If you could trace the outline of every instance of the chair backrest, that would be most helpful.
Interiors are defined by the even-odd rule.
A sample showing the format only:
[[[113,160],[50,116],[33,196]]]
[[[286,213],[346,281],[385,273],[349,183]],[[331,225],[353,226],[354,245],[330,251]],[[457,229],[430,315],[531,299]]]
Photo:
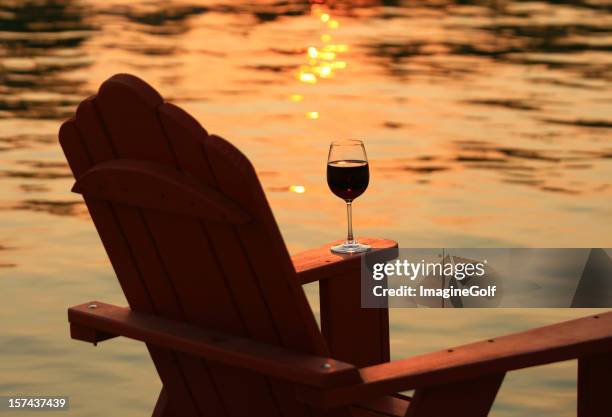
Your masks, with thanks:
[[[242,336],[308,353],[328,355],[328,350],[300,284],[281,236],[253,167],[244,155],[224,139],[207,133],[198,122],[177,106],[165,102],[152,87],[133,75],[117,74],[103,83],[97,95],[84,100],[77,109],[76,116],[63,124],[60,131],[60,142],[77,182],[73,190],[82,194],[127,299],[132,309],[190,323],[205,328]],[[148,346],[176,416],[236,416],[240,415],[301,416],[317,414],[295,401],[291,386],[231,367]]]

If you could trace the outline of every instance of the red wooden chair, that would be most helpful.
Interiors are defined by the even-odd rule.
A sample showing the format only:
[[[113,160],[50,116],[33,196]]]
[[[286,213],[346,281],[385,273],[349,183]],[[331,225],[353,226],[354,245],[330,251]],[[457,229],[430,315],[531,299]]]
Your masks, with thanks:
[[[290,258],[252,165],[245,156],[225,140],[209,134],[183,110],[165,101],[154,89],[133,75],[119,74],[104,82],[97,95],[81,102],[74,117],[61,125],[60,141],[76,180],[73,191],[82,194],[129,304],[129,309],[93,301],[68,309],[72,338],[95,343],[121,335],[145,342],[164,386],[152,415],[157,417],[236,416],[343,416],[486,417],[506,371],[570,359],[579,358],[579,416],[612,416],[608,392],[612,365],[612,312],[389,363],[388,311],[360,308],[359,257],[339,257],[328,252],[329,244]],[[319,281],[321,302],[321,332],[306,299],[301,284]],[[375,248],[394,248],[396,242],[380,239],[363,239]],[[395,393],[415,388],[413,399]]]

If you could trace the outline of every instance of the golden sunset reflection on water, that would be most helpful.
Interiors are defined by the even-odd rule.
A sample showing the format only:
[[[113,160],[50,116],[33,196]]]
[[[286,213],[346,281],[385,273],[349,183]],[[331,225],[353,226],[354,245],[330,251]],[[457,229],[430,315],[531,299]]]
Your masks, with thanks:
[[[331,19],[330,10],[319,3],[313,3],[310,9],[310,15],[315,19],[323,23],[322,33],[318,38],[321,44],[315,46],[311,45],[306,48],[306,59],[308,64],[301,65],[295,77],[302,83],[313,86],[325,79],[333,77],[338,70],[344,69],[348,66],[346,62],[338,59],[340,55],[348,51],[348,45],[331,43],[333,37],[327,31],[339,28],[339,22]],[[318,111],[307,111],[306,118],[313,120],[319,119],[321,115]],[[300,94],[292,94],[290,98],[293,101],[302,101],[306,97],[307,91],[304,95]]]
[[[297,194],[303,194],[306,190],[304,186],[300,185],[291,185],[288,190]]]

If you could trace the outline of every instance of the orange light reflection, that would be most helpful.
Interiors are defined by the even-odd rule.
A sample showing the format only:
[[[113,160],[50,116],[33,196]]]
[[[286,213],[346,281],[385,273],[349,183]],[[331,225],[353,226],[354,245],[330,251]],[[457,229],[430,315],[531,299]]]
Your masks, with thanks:
[[[296,75],[296,77],[301,83],[311,85],[317,84],[320,80],[332,78],[338,70],[344,70],[347,66],[346,61],[338,59],[340,55],[348,51],[349,46],[345,44],[331,44],[332,36],[328,33],[326,33],[328,29],[336,29],[340,27],[340,22],[332,17],[331,11],[322,4],[318,3],[311,4],[311,16],[315,18],[323,24],[323,32],[319,37],[322,45],[311,45],[306,48],[306,60],[307,64],[301,65]],[[321,116],[318,111],[308,111],[305,116],[310,119],[317,119]],[[302,101],[305,97],[300,94],[292,94],[289,99],[294,102]]]

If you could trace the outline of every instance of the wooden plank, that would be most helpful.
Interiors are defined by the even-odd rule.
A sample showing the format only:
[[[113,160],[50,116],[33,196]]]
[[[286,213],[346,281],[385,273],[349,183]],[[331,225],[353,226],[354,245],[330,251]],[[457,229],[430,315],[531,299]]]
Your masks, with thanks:
[[[164,273],[171,282],[187,321],[210,328],[219,328],[232,333],[240,333],[241,325],[220,275],[206,238],[202,236],[199,221],[152,210],[142,210],[141,214],[148,232],[147,238],[156,249],[156,255],[164,266]],[[134,77],[123,75],[113,77],[102,85],[96,103],[113,147],[119,158],[138,159],[178,168],[177,162],[159,121],[156,108],[162,103],[161,98],[152,88]],[[237,415],[232,412],[233,404],[224,401],[220,393],[231,389],[217,381],[218,371],[214,373],[208,363],[190,361],[192,366],[180,366],[194,402],[203,415]],[[132,245],[136,257],[147,260],[141,245]],[[272,416],[276,415],[275,409],[266,409],[262,398],[261,410]],[[181,365],[190,359],[179,356]],[[138,241],[139,236],[128,236],[129,240]],[[173,392],[169,392],[172,402],[176,403]],[[174,383],[170,380],[166,385]]]
[[[389,313],[388,309],[361,308],[361,293],[360,270],[353,269],[333,278],[320,281],[320,296],[321,330],[330,348],[332,357],[363,367],[390,361],[389,326]]]
[[[246,256],[234,226],[215,223],[205,222],[203,228],[211,241],[215,242],[215,253],[219,256],[226,254],[227,259],[219,262],[228,283],[228,288],[231,292],[246,328],[246,334],[256,340],[269,343],[278,344],[280,339],[264,300],[259,296],[260,290],[256,281],[252,278],[253,272]],[[188,172],[203,183],[211,187],[218,187],[203,150],[203,143],[208,135],[205,129],[194,119],[180,108],[165,102],[158,110],[161,122],[167,135],[172,138],[171,145],[181,168]]]
[[[114,335],[120,335],[161,347],[167,348],[202,357],[222,363],[230,364],[267,375],[299,383],[323,387],[343,385],[358,382],[358,371],[353,365],[327,358],[297,352],[277,346],[265,344],[240,337],[204,330],[196,326],[173,320],[133,311],[128,308],[118,307],[97,300],[69,308],[69,320],[71,324]],[[97,308],[89,308],[93,303]]]
[[[108,203],[101,201],[94,201],[84,198],[90,213],[116,273],[124,293],[131,307],[140,311],[151,312],[155,311],[139,272],[133,262],[132,254],[128,246],[122,231],[117,223],[116,214]],[[102,160],[112,154],[108,145],[98,144],[89,146],[87,141],[76,127],[87,128],[89,133],[86,137],[90,140],[104,136],[97,124],[89,126],[83,124],[76,120],[70,120],[63,124],[60,130],[60,142],[75,176],[78,177],[96,162]],[[180,405],[179,410],[186,416],[198,416],[197,412],[193,405],[193,399],[183,378],[176,366],[176,359],[170,352],[151,346],[147,346],[162,381],[173,381],[171,393]],[[95,119],[94,108],[89,102],[86,106],[79,106],[80,114],[86,114],[89,121]]]
[[[139,311],[171,315],[175,308],[167,302],[159,303],[159,297],[171,297],[172,291],[155,291],[154,287],[163,288],[163,284],[155,280],[155,275],[150,273],[151,270],[162,271],[158,269],[143,269],[149,273],[147,281],[140,278],[141,272],[125,239],[125,231],[121,229],[120,218],[134,210],[127,207],[111,208],[107,202],[86,199],[87,205],[118,277],[122,288],[131,306]],[[188,377],[194,372],[201,370],[201,363],[187,357],[179,357],[166,350],[160,349],[151,345],[147,346],[161,379],[177,406],[176,410],[182,415],[189,416],[196,416],[201,415],[195,407],[195,403],[206,401],[203,394],[194,395],[190,387],[198,385],[199,375],[196,379]],[[211,408],[216,404],[213,400],[199,406],[206,410]],[[155,267],[154,258],[149,258],[140,264]],[[153,307],[156,298],[158,305]],[[155,297],[151,298],[152,289]],[[141,299],[141,294],[147,298]]]
[[[237,335],[244,334],[240,316],[234,306],[234,301],[230,292],[226,285],[222,272],[214,256],[214,250],[206,236],[202,234],[201,225],[188,218],[183,218],[160,212],[145,212],[145,216],[151,235],[166,268],[171,278],[173,286],[181,302],[182,308],[185,312],[187,322],[195,324],[207,329],[218,330]]]
[[[258,372],[251,372],[241,367],[209,361],[209,367],[211,371],[215,376],[215,382],[218,386],[225,387],[231,387],[231,389],[219,389],[219,395],[227,408],[230,415],[235,416],[252,416],[263,415],[267,416],[282,415],[282,411],[277,401],[276,394],[271,387],[268,379],[262,374]],[[240,401],[236,401],[236,393],[241,393]]]
[[[75,177],[80,175],[91,167],[91,158],[86,149],[81,142],[74,118],[72,118],[62,124],[59,131],[59,140],[62,148],[72,172]]]
[[[137,265],[142,275],[146,277],[145,281],[147,289],[159,315],[176,320],[184,320],[186,316],[173,283],[168,276],[166,265],[160,260],[158,249],[153,243],[143,214],[135,208],[122,205],[116,205],[115,209],[117,217],[123,231],[133,246],[138,248],[134,255],[134,261]],[[175,365],[179,366],[181,374],[188,383],[186,387],[198,409],[205,415],[225,415],[223,407],[216,395],[210,395],[215,391],[214,387],[207,374],[207,370],[198,358],[185,355],[177,355]],[[176,385],[173,381],[165,385]]]
[[[150,212],[145,214],[152,235],[172,279],[173,285],[180,299],[188,321],[204,328],[221,330],[234,334],[244,334],[241,319],[235,308],[235,303],[223,279],[222,273],[213,257],[213,250],[208,241],[202,233],[200,225],[192,226],[193,221],[188,219],[169,218],[167,214]],[[249,405],[253,408],[267,410],[268,415],[274,415],[276,407],[270,400],[270,392],[265,382],[258,375],[237,372],[229,362],[224,365],[206,363],[214,385],[228,415],[245,415],[245,402],[235,402],[230,394],[235,395],[235,387],[239,385],[247,385],[252,394]],[[175,234],[179,234],[182,241],[178,243]]]
[[[300,284],[297,280],[290,258],[253,167],[245,156],[228,142],[221,138],[213,135],[204,142],[204,149],[219,190],[241,206],[249,208],[254,221],[235,229],[237,236],[255,276],[259,291],[269,311],[283,346],[293,348],[300,351],[327,355],[328,350]]]
[[[95,100],[97,109],[102,120],[103,126],[112,147],[115,151],[115,157],[138,159],[174,166],[174,161],[167,143],[163,137],[163,133],[154,119],[154,109],[164,101],[157,92],[142,80],[127,74],[118,74],[105,81],[102,85]]]
[[[578,361],[578,417],[608,417],[612,415],[612,401],[610,397],[612,380],[612,352],[608,352],[603,354],[599,354],[580,357]]]
[[[89,153],[94,164],[110,160],[116,157],[116,152],[107,138],[108,135],[101,121],[96,103],[96,96],[91,96],[79,104],[76,113],[76,126],[80,133],[81,140],[84,147],[88,149]]]
[[[298,396],[306,402],[321,406],[333,406],[351,403],[358,399],[368,398],[394,392],[449,383],[507,371],[572,359],[588,355],[612,351],[612,311],[605,313],[556,324],[432,353],[364,368],[359,371],[363,382],[352,386],[334,388],[324,391],[303,387],[298,390]]]
[[[341,241],[336,241],[316,248],[299,253],[291,257],[293,265],[301,283],[304,284],[342,275],[351,270],[360,268],[361,262],[361,255],[343,255],[335,254],[330,251],[330,247],[343,242]],[[373,251],[394,249],[398,247],[397,242],[386,239],[362,237],[357,237],[360,242],[370,245]],[[389,251],[389,258],[391,259],[397,255],[397,251]]]
[[[147,242],[147,237],[143,235],[143,229],[123,230],[121,224],[131,224],[125,217],[137,218],[138,214],[134,209],[121,205],[113,205],[85,197],[90,212],[111,259],[128,300],[141,299],[143,295],[151,303],[147,306],[133,305],[137,310],[150,312],[154,311],[174,317],[181,313],[170,291],[158,291],[164,284],[160,269],[138,269],[154,263],[155,258],[142,259],[142,249],[148,249],[142,244]],[[196,415],[195,403],[202,410],[216,411],[214,398],[208,401],[203,394],[194,395],[191,389],[197,386],[202,377],[190,378],[190,374],[202,368],[198,361],[188,357],[177,357],[169,352],[157,352],[152,357],[162,380],[166,386],[170,385],[169,392],[177,405],[175,410],[188,415]],[[99,163],[116,157],[117,151],[109,140],[107,129],[102,122],[95,98],[89,98],[82,103],[77,110],[76,126],[87,134],[81,134],[81,140],[88,149],[93,161]],[[129,245],[136,240],[136,251]],[[131,288],[136,283],[140,283],[142,288]],[[152,254],[150,249],[144,256]],[[142,271],[147,273],[145,280]],[[151,295],[156,299],[150,300]],[[190,380],[189,385],[184,381]]]
[[[486,417],[489,413],[505,374],[503,373],[483,376],[475,379],[458,381],[454,383],[441,385],[417,390],[407,410],[406,417],[434,417],[458,415],[473,417]]]
[[[190,176],[169,167],[154,163],[136,160],[117,159],[97,164],[79,177],[72,190],[77,193],[84,194],[93,199],[99,199],[122,203],[143,208],[147,208],[196,217],[217,222],[226,222],[238,224],[246,223],[250,220],[249,215],[234,203],[219,193],[199,182]]]

